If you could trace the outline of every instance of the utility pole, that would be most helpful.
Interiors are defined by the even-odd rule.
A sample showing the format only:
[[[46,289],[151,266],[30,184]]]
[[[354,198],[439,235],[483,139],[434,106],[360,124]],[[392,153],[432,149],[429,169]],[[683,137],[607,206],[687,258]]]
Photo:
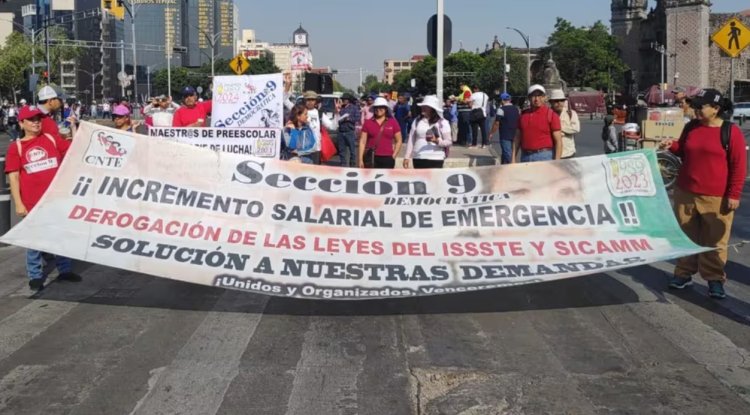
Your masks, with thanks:
[[[121,73],[125,75],[125,71],[124,50],[124,42],[121,38],[120,44],[121,42]],[[121,87],[121,97],[125,97],[125,81],[121,79],[120,83]]]
[[[166,46],[167,58],[167,63],[168,93],[168,97],[172,98],[171,83],[171,66],[172,46],[170,41],[171,37],[167,35],[166,39],[167,43]]]
[[[735,75],[734,71],[735,67],[734,62],[735,64],[735,59],[734,57],[730,57],[730,89],[729,87],[730,95],[730,99],[733,104],[735,100]]]
[[[665,100],[665,67],[666,51],[666,47],[656,42],[652,42],[651,45],[652,49],[661,54],[660,62],[661,66],[661,81],[660,88],[661,92],[660,99],[660,103],[663,104]]]
[[[444,61],[444,16],[445,12],[444,7],[444,0],[437,0],[437,75],[436,92],[439,102],[443,103]]]

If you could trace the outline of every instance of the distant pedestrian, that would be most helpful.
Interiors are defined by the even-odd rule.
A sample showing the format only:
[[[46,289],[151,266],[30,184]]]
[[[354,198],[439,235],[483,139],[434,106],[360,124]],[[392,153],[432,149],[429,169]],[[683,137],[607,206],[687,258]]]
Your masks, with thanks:
[[[520,148],[521,153],[520,162],[530,162],[556,160],[561,159],[562,149],[562,138],[560,118],[555,112],[546,105],[546,90],[540,85],[533,85],[527,90],[530,103],[530,108],[522,113],[519,120],[519,126],[514,139],[512,153],[512,162],[515,163],[517,159],[517,152]]]
[[[563,91],[559,89],[555,89],[550,91],[549,101],[554,112],[560,117],[563,146],[561,158],[566,159],[575,157],[576,153],[576,145],[575,141],[576,135],[580,133],[581,129],[580,121],[577,112],[570,108],[569,103]]]
[[[408,97],[403,94],[399,94],[393,110],[394,112],[394,116],[398,122],[401,128],[402,137],[408,137],[409,129],[411,125],[412,117],[411,107],[408,102]]]
[[[501,104],[497,111],[496,119],[489,136],[494,136],[495,132],[499,130],[499,140],[502,152],[501,159],[501,164],[510,164],[512,161],[513,141],[517,130],[520,114],[519,108],[512,104],[512,97],[507,93],[500,94]]]
[[[371,108],[374,117],[365,121],[362,130],[359,142],[358,167],[362,168],[391,169],[395,168],[395,160],[399,153],[402,145],[402,138],[399,124],[392,116],[389,111],[388,103],[385,98],[379,97],[373,101]],[[374,161],[371,166],[369,160],[365,160],[365,156],[368,152],[368,148],[374,152]]]
[[[413,158],[413,165],[415,169],[442,168],[447,155],[448,148],[452,145],[452,139],[450,123],[442,117],[443,111],[437,96],[431,95],[425,97],[420,105],[422,112],[414,121],[407,142],[407,146],[403,164],[403,168],[409,168]]]
[[[609,154],[617,152],[618,146],[618,140],[617,131],[614,125],[614,116],[610,115],[606,115],[604,119],[604,126],[602,132],[601,138],[604,143],[604,153]]]
[[[13,141],[17,139],[19,135],[18,116],[18,110],[15,105],[11,104],[8,109],[7,114],[7,130],[10,137],[10,141]]]
[[[92,101],[91,105],[90,106],[90,117],[93,119],[97,118],[98,114],[97,106],[96,101]]]
[[[42,132],[42,122],[45,116],[39,108],[31,106],[25,106],[19,112],[18,119],[24,135],[8,147],[5,170],[8,175],[12,196],[14,201],[16,214],[22,218],[26,217],[39,201],[50,186],[64,157],[72,142],[62,139],[59,135]],[[42,252],[29,249],[26,256],[26,265],[30,289],[37,291],[43,288],[46,277],[43,271],[43,265]],[[55,263],[59,273],[57,280],[80,281],[81,277],[72,272],[72,260],[57,255]]]
[[[359,105],[356,98],[352,95],[348,93],[342,96],[342,106],[339,112],[338,127],[338,146],[340,162],[340,167],[357,167],[356,154],[356,144],[357,140],[356,135],[358,124],[360,120],[360,114]]]
[[[488,143],[488,132],[486,126],[486,122],[489,112],[490,99],[488,95],[480,90],[478,86],[474,86],[471,98],[471,106],[470,119],[472,131],[472,142],[471,147],[476,147],[479,143],[481,138],[481,148],[485,148]]]
[[[693,99],[692,104],[698,114],[698,119],[687,125],[678,141],[668,140],[661,144],[661,148],[666,148],[683,159],[674,193],[674,208],[677,220],[683,231],[694,243],[714,250],[682,258],[677,261],[669,287],[675,289],[682,289],[692,284],[692,276],[698,272],[708,283],[708,296],[721,299],[726,297],[724,284],[727,280],[725,269],[728,257],[728,245],[735,212],[739,208],[745,179],[747,164],[746,140],[741,130],[735,125],[723,120],[722,115],[731,110],[731,105],[716,89],[704,89]],[[728,125],[729,129],[728,143],[723,143],[722,132]]]
[[[111,118],[111,106],[110,102],[105,100],[102,104],[102,118],[107,119]]]

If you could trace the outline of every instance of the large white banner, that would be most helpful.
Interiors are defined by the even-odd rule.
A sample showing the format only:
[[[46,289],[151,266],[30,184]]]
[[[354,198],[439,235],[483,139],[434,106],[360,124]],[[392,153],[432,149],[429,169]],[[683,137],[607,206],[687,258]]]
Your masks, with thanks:
[[[218,151],[236,154],[251,155],[256,157],[273,158],[279,158],[281,138],[281,130],[269,128],[195,128],[151,127],[148,132],[150,137],[166,139],[188,144],[198,147]]]
[[[2,242],[174,280],[279,296],[321,299],[400,298],[471,291],[555,280],[619,269],[703,252],[679,230],[658,173],[653,150],[541,163],[465,169],[401,170],[340,169],[216,152],[167,140],[156,140],[83,122],[51,187],[27,218],[2,237]]]
[[[308,70],[312,68],[312,61],[311,56],[308,48],[295,48],[290,52],[291,66],[291,70]]]
[[[283,78],[281,73],[277,74],[263,75],[221,76],[214,77],[212,98],[212,127],[225,128],[247,127],[258,128],[273,128],[281,130],[283,126]]]

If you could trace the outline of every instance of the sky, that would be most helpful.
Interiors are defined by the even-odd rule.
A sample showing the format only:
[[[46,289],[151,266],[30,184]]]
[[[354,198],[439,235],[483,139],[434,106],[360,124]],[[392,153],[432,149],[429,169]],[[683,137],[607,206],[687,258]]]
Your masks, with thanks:
[[[385,0],[373,1],[351,0],[236,0],[239,9],[241,29],[255,29],[258,40],[277,43],[290,42],[293,31],[301,24],[308,32],[315,67],[329,66],[339,71],[337,79],[350,88],[359,84],[359,68],[363,68],[364,75],[374,74],[382,79],[383,61],[387,59],[407,59],[414,55],[427,54],[426,39],[426,22],[436,11],[437,0]],[[544,46],[552,31],[557,17],[565,18],[577,26],[589,26],[599,19],[609,26],[611,0],[445,0],[445,12],[451,18],[453,27],[453,51],[457,51],[462,44],[465,50],[485,50],[485,45],[492,42],[495,35],[513,47],[526,46],[520,35],[505,27],[512,26],[529,35],[532,47]],[[717,13],[734,12],[750,8],[749,0],[714,0],[712,10]],[[655,1],[651,0],[649,7],[655,6]]]

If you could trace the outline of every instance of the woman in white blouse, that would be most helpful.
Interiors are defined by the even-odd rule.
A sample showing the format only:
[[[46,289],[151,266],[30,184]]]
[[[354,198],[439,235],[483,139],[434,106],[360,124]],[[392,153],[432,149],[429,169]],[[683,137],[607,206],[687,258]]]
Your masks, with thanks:
[[[406,152],[403,164],[403,168],[409,168],[413,161],[414,169],[433,168],[442,168],[448,153],[448,149],[452,144],[451,125],[442,116],[442,106],[436,95],[425,96],[422,102],[418,104],[421,108],[421,114],[414,121],[408,139]]]

